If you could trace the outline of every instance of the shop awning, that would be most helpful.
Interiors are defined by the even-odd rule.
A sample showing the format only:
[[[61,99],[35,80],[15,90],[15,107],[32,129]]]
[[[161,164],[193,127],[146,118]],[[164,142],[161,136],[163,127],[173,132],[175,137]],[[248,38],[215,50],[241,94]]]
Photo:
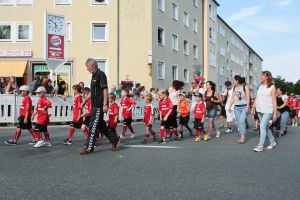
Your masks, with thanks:
[[[23,77],[25,72],[28,61],[27,60],[25,61],[0,61],[0,77],[8,77],[12,76],[19,77]]]

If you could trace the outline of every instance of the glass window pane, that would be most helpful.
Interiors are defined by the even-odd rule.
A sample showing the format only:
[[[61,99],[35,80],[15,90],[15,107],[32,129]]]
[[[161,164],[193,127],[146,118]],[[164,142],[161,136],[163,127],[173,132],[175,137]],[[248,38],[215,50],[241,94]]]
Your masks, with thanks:
[[[94,25],[93,30],[94,28],[93,33],[93,38],[98,40],[103,39],[105,39],[105,25]]]
[[[0,39],[11,39],[11,25],[0,25]]]
[[[12,4],[12,0],[0,0],[0,4]]]
[[[18,39],[29,39],[29,25],[18,25]]]
[[[31,0],[17,0],[17,4],[31,4]]]
[[[98,70],[99,69],[104,72],[105,72],[105,65],[106,61],[99,61],[97,62],[98,66]]]
[[[57,0],[57,3],[60,4],[69,4],[70,2],[70,0]]]

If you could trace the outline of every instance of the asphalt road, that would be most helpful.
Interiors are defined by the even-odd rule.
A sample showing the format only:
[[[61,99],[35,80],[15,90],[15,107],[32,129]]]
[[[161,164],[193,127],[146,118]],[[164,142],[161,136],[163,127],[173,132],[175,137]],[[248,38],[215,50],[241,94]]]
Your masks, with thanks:
[[[72,145],[66,146],[59,143],[68,136],[68,129],[51,130],[50,134],[53,146],[49,147],[35,148],[27,144],[32,139],[28,132],[23,131],[17,146],[8,146],[3,143],[14,135],[14,131],[0,131],[0,176],[1,180],[0,199],[6,200],[19,199],[70,199],[74,200],[112,199],[130,200],[135,199],[215,199],[260,199],[264,200],[271,199],[300,199],[299,187],[300,179],[300,164],[299,160],[300,142],[300,127],[294,127],[288,126],[288,134],[276,140],[278,145],[272,150],[265,150],[259,153],[253,151],[254,146],[258,144],[257,132],[253,132],[253,120],[249,118],[250,124],[247,135],[247,140],[245,144],[237,144],[239,137],[235,125],[233,134],[225,134],[223,129],[220,138],[215,138],[214,132],[210,141],[194,142],[194,137],[189,137],[186,129],[184,138],[177,142],[172,140],[162,146],[152,142],[146,145],[140,143],[144,138],[144,125],[135,125],[136,138],[130,139],[130,135],[127,131],[127,139],[122,142],[118,151],[114,152],[109,151],[111,146],[106,138],[99,142],[95,153],[91,155],[80,155],[79,151],[83,148],[84,135],[79,129],[75,132]],[[157,123],[153,130],[160,130]],[[122,132],[119,126],[118,133]],[[270,144],[267,140],[265,146]]]

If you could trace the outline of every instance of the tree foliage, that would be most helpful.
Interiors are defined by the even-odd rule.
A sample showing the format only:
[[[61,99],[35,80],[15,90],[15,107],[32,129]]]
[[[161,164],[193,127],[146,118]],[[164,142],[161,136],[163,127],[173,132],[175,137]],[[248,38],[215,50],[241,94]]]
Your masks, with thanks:
[[[295,84],[292,82],[288,82],[283,78],[280,76],[275,77],[277,78],[273,78],[273,80],[275,84],[276,88],[281,88],[289,94],[289,93],[293,92],[295,94],[300,94],[300,78]]]

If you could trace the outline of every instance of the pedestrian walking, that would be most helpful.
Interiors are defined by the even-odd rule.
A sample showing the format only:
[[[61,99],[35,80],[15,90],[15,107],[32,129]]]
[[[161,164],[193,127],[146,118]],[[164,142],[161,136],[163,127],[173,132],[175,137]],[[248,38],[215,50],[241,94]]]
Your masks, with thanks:
[[[183,136],[183,126],[187,128],[190,134],[190,136],[193,136],[193,132],[192,131],[188,125],[190,117],[190,111],[189,104],[186,100],[185,98],[185,94],[183,93],[182,92],[179,96],[180,102],[179,100],[178,107],[178,113],[180,113],[180,118],[179,122],[180,126],[180,134],[182,138]]]
[[[194,123],[194,127],[196,131],[196,137],[195,142],[197,142],[201,141],[200,134],[202,131],[204,135],[204,141],[207,141],[208,139],[208,135],[204,128],[204,121],[206,114],[206,110],[205,105],[203,99],[203,95],[200,93],[196,94],[195,95],[197,103],[195,106],[194,111],[195,119]]]
[[[224,93],[223,96],[225,97],[226,101],[225,107],[226,115],[227,131],[226,129],[225,133],[232,133],[232,121],[235,120],[234,112],[228,112],[230,104],[233,92],[233,90],[232,83],[230,81],[226,81],[225,84],[225,85],[227,89]],[[231,109],[232,111],[234,107],[234,103],[231,107]]]
[[[289,117],[289,113],[290,109],[288,106],[288,97],[289,96],[285,95],[285,91],[281,88],[277,88],[277,109],[280,113],[281,114],[280,121],[280,134],[283,136],[286,129],[286,123]]]
[[[82,104],[82,108],[89,99],[93,100],[92,101],[92,106],[90,122],[89,127],[89,135],[86,141],[86,145],[84,149],[79,152],[83,155],[88,154],[94,152],[94,149],[96,137],[95,136],[98,129],[107,137],[112,144],[111,151],[116,151],[118,146],[120,142],[118,137],[114,133],[108,129],[107,125],[103,118],[104,114],[108,111],[108,93],[107,78],[104,72],[98,69],[97,60],[90,58],[88,58],[85,64],[88,71],[92,74],[91,87],[91,91],[87,98],[86,98]]]
[[[115,102],[116,98],[116,95],[114,93],[110,93],[108,96],[109,104],[109,118],[107,122],[108,124],[108,129],[114,133],[117,138],[118,136],[116,129],[119,119],[119,107],[117,103]]]
[[[145,123],[146,127],[146,131],[145,138],[142,143],[144,143],[144,144],[149,142],[149,138],[150,136],[149,131],[153,137],[153,140],[156,141],[158,136],[157,135],[152,129],[153,124],[154,120],[154,116],[155,112],[153,105],[151,104],[152,100],[152,95],[150,94],[146,94],[144,100],[146,105],[145,106],[144,111],[144,115],[143,122]]]
[[[250,112],[250,94],[249,89],[246,85],[245,78],[238,75],[237,75],[235,76],[234,77],[233,82],[235,85],[233,88],[233,92],[230,104],[228,110],[230,112],[232,112],[232,106],[234,103],[234,113],[238,125],[238,129],[240,133],[241,137],[237,142],[241,144],[245,143],[246,125],[246,121],[247,117]]]
[[[260,120],[260,135],[259,144],[254,149],[254,151],[258,152],[262,152],[266,136],[268,136],[270,143],[270,145],[266,148],[271,149],[276,145],[276,143],[272,133],[269,127],[269,122],[270,120],[275,121],[277,120],[277,111],[276,90],[275,86],[273,83],[272,76],[271,72],[267,71],[263,71],[260,77],[261,83],[262,83],[259,88],[257,92],[257,95],[253,106],[252,107],[252,116],[254,113],[256,109],[257,113],[257,114]]]
[[[221,100],[220,96],[216,90],[216,84],[211,81],[207,81],[206,83],[206,87],[207,91],[205,92],[204,99],[206,103],[206,107],[208,120],[208,139],[210,139],[210,136],[213,128],[216,132],[216,137],[218,137],[220,136],[220,132],[217,128],[214,122],[214,120],[216,117],[218,109],[218,105],[221,101]]]

